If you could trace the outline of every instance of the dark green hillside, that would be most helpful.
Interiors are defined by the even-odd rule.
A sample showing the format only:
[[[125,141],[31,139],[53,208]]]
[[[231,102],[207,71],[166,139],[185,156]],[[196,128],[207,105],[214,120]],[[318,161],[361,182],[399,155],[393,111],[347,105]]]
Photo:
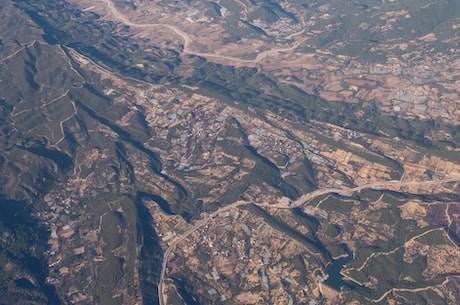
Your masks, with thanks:
[[[9,200],[0,197],[0,230],[1,234],[0,245],[0,294],[2,297],[1,304],[23,304],[27,300],[28,304],[61,304],[54,287],[46,283],[46,277],[48,276],[47,265],[44,255],[48,233],[46,228],[40,224],[38,219],[31,217],[31,209],[25,202]]]

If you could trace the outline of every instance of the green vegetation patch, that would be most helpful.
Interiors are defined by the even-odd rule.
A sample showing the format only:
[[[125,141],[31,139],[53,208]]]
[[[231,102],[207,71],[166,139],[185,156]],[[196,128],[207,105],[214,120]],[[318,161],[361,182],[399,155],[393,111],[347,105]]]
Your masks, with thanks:
[[[123,217],[121,213],[116,211],[108,211],[102,218],[101,233],[103,241],[105,242],[110,250],[114,250],[122,245],[123,239],[122,230],[124,230],[124,222]]]
[[[375,202],[376,201],[382,197],[382,192],[375,190],[370,189],[366,189],[361,191],[360,190],[359,196],[360,194],[360,197],[366,200],[371,202]]]
[[[452,244],[452,242],[448,239],[444,230],[442,229],[437,229],[439,230],[435,230],[416,238],[417,241],[423,244],[429,245],[430,246],[441,245]]]
[[[111,254],[107,254],[104,261],[100,262],[96,269],[97,274],[93,289],[94,291],[94,298],[97,303],[103,305],[112,305],[110,304],[118,305],[122,305],[122,300],[118,298],[113,299],[114,289],[119,283],[123,276],[123,259],[116,257]]]
[[[99,304],[121,304],[130,300],[135,300],[138,292],[138,288],[135,282],[134,274],[135,274],[137,256],[138,224],[137,209],[132,198],[126,197],[116,197],[111,194],[102,194],[98,201],[107,203],[97,205],[101,215],[100,222],[100,235],[102,243],[103,254],[104,260],[97,263],[95,281],[89,285]],[[126,287],[126,293],[122,296],[118,298],[112,299],[115,290],[121,287]]]
[[[334,195],[332,195],[321,203],[320,207],[325,210],[329,211],[333,211],[345,214],[349,213],[354,206],[354,201],[349,199],[344,199],[338,196]]]
[[[337,257],[345,255],[347,255],[349,254],[345,251],[343,246],[342,245],[332,244],[334,245],[329,245],[328,244],[327,249],[332,257]]]
[[[339,235],[341,231],[338,225],[327,223],[328,224],[324,224],[321,226],[325,226],[324,232],[328,237],[333,238]]]
[[[381,212],[378,222],[392,226],[396,224],[400,219],[400,210],[395,207],[389,207],[391,208],[386,208],[381,210],[380,212]]]
[[[175,288],[173,289],[169,289],[167,292],[167,296],[168,304],[175,305],[187,305]]]
[[[303,213],[302,209],[298,208],[294,208],[296,209],[291,210],[291,212],[294,218],[298,224],[304,226],[308,229],[308,233],[305,235],[312,239],[316,239],[316,233],[320,225],[319,221],[315,218],[311,216],[304,213]]]

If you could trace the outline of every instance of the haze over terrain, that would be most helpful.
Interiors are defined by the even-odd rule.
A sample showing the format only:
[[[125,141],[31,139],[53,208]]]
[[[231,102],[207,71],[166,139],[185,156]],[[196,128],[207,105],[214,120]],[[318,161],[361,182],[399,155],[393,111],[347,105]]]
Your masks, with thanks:
[[[303,0],[218,0],[214,1],[128,0],[0,0],[0,304],[180,304],[460,304],[460,289],[460,2],[453,0]]]

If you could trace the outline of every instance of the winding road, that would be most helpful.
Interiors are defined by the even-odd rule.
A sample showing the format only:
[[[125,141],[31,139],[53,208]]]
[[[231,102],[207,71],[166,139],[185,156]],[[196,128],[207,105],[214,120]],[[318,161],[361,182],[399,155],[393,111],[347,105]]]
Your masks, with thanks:
[[[392,190],[394,187],[415,186],[426,186],[452,182],[460,182],[460,178],[449,178],[445,179],[424,181],[409,181],[405,182],[398,180],[384,181],[365,184],[351,188],[324,188],[305,194],[291,204],[290,205],[274,204],[261,204],[257,206],[264,207],[290,209],[301,207],[317,197],[327,194],[335,193],[350,196],[355,193],[365,189]],[[212,213],[192,226],[176,239],[167,249],[164,254],[161,273],[158,286],[159,305],[166,305],[164,298],[163,284],[170,255],[178,244],[200,228],[208,224],[221,213],[227,210],[243,205],[250,204],[250,202],[242,201],[237,201],[227,206],[223,207]]]
[[[336,193],[340,195],[347,196],[351,196],[352,194],[360,191],[365,189],[386,190],[391,188],[389,187],[397,187],[399,188],[407,186],[425,186],[434,185],[451,182],[459,182],[460,178],[450,178],[446,179],[424,181],[407,181],[393,180],[380,182],[376,182],[365,184],[352,188],[326,188],[320,189],[302,196],[290,205],[288,208],[294,208],[302,206],[309,202],[311,200],[319,196],[330,193]]]
[[[245,59],[213,53],[199,52],[193,51],[191,47],[193,40],[190,35],[177,27],[172,25],[155,23],[135,23],[133,22],[116,8],[112,0],[98,0],[105,3],[109,14],[124,24],[131,27],[144,28],[162,27],[170,30],[173,32],[183,40],[183,48],[182,52],[185,54],[193,55],[206,58],[219,58],[235,64],[260,65],[262,60],[267,57],[282,52],[289,52],[294,50],[301,44],[298,42],[294,43],[292,46],[280,48],[275,48],[258,53],[255,59]],[[300,31],[289,35],[289,37],[297,36],[305,32],[305,28]]]

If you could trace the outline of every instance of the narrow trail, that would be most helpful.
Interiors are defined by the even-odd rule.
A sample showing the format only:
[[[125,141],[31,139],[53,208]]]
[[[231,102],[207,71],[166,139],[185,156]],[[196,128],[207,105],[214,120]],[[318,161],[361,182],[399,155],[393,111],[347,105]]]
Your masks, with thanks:
[[[392,288],[385,292],[380,298],[371,300],[369,300],[373,303],[378,303],[383,301],[390,293],[395,292],[406,292],[417,293],[419,292],[428,290],[433,289],[433,286],[426,286],[428,287],[412,288]],[[438,286],[444,286],[448,283],[449,279],[447,277],[446,280]]]
[[[71,101],[74,113],[70,115],[59,123],[60,127],[61,134],[61,138],[55,143],[50,146],[56,147],[58,146],[60,142],[61,142],[65,139],[65,135],[64,126],[63,124],[71,119],[76,115],[77,115],[77,110],[74,101]]]
[[[2,63],[7,60],[14,57],[15,56],[25,49],[30,47],[34,45],[37,40],[36,41],[35,39],[30,42],[25,44],[17,50],[15,51],[11,54],[0,59],[0,63]]]

